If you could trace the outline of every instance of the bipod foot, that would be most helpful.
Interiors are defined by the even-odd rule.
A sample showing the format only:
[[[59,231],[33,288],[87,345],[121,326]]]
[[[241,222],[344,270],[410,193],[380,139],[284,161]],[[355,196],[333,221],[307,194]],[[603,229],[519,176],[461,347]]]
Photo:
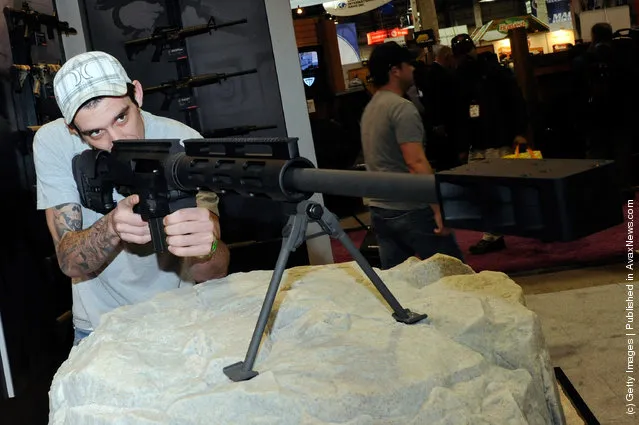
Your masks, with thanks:
[[[404,309],[403,311],[398,314],[396,312],[392,314],[393,318],[397,321],[406,324],[413,324],[427,318],[429,316],[426,314],[422,314],[413,312],[408,309]]]
[[[414,313],[402,306],[362,254],[355,246],[352,241],[344,231],[341,226],[336,216],[327,209],[316,203],[307,200],[306,209],[309,218],[318,223],[325,233],[331,237],[340,241],[373,284],[379,293],[393,310],[393,318],[397,321],[406,324],[412,324],[420,321],[428,317],[427,314]]]
[[[255,371],[250,368],[245,367],[245,362],[241,361],[230,365],[223,368],[224,374],[230,379],[235,382],[250,380],[259,374],[259,373]]]

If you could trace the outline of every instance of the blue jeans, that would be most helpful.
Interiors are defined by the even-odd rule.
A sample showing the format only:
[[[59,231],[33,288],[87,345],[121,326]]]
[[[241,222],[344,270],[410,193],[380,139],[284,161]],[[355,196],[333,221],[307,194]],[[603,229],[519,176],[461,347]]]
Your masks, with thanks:
[[[81,340],[85,338],[91,334],[91,331],[88,331],[77,328],[74,328],[74,340],[73,345],[76,346],[81,342]]]
[[[382,269],[388,269],[400,264],[413,255],[422,259],[426,259],[438,253],[448,255],[464,261],[462,253],[453,234],[442,236],[433,233],[437,226],[434,219],[434,213],[430,207],[423,209],[404,211],[406,210],[393,210],[370,207],[373,230],[377,238]]]

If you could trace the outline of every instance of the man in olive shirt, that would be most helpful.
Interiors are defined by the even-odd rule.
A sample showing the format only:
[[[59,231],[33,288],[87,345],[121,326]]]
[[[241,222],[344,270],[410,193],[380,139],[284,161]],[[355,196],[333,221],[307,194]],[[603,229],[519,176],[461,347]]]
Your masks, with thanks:
[[[393,42],[377,45],[369,59],[369,70],[377,91],[365,109],[361,120],[363,152],[367,170],[382,172],[399,172],[419,174],[434,174],[424,152],[424,129],[420,115],[413,103],[406,99],[406,90],[413,85],[413,67],[410,63],[412,59],[409,51]],[[462,259],[462,254],[452,233],[443,226],[439,205],[416,200],[396,201],[381,199],[369,199],[373,227],[378,241],[382,268],[386,269],[401,263],[413,255],[425,259],[437,253],[445,254]]]

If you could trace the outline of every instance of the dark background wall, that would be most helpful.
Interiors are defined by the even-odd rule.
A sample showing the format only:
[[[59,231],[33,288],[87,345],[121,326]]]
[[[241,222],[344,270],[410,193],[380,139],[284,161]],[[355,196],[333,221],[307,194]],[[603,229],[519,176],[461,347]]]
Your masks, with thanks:
[[[28,46],[23,37],[24,29],[18,28],[10,34],[5,15],[0,15],[0,198],[4,201],[0,212],[0,219],[5,225],[3,232],[4,243],[0,245],[0,308],[16,394],[22,399],[32,399],[31,391],[35,384],[45,381],[51,376],[59,363],[59,354],[66,356],[65,348],[57,344],[65,338],[56,339],[70,326],[70,320],[58,327],[57,318],[71,307],[70,281],[62,276],[58,269],[53,247],[43,212],[36,210],[32,151],[31,144],[33,133],[26,127],[41,124],[45,114],[36,115],[36,107],[55,102],[50,99],[34,98],[31,78],[26,80],[21,90],[10,72],[12,64],[48,63],[58,64],[62,58],[61,45],[59,38],[48,39],[46,46]],[[53,14],[52,1],[30,1],[31,8],[41,13]],[[0,9],[7,7],[22,9],[22,1],[0,0]],[[49,110],[50,118],[55,118],[59,111]]]
[[[285,126],[267,21],[263,2],[248,0],[192,0],[180,2],[182,23],[186,26],[205,24],[212,15],[218,24],[247,18],[247,23],[219,29],[210,35],[200,35],[187,39],[190,66],[192,75],[208,73],[226,73],[257,68],[257,73],[228,79],[222,83],[195,89],[202,131],[245,125],[277,125],[277,129],[253,133],[252,136],[285,136]],[[145,88],[177,78],[176,66],[163,57],[160,63],[151,63],[151,57],[154,50],[151,46],[129,61],[124,50],[124,41],[151,35],[155,27],[169,25],[165,1],[115,0],[85,0],[88,37],[91,49],[109,52],[121,61],[132,78],[140,80]],[[172,104],[169,112],[160,110],[163,94],[146,95],[144,108],[150,112],[184,121],[184,113],[178,111],[176,101]]]

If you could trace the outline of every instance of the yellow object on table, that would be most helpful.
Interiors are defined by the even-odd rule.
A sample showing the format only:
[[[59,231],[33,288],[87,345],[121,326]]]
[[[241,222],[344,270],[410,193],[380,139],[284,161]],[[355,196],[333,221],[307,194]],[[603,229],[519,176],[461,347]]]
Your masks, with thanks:
[[[504,159],[543,159],[541,151],[537,150],[535,151],[528,147],[524,153],[520,153],[520,145],[518,144],[515,149],[515,153],[513,154],[503,156]]]

